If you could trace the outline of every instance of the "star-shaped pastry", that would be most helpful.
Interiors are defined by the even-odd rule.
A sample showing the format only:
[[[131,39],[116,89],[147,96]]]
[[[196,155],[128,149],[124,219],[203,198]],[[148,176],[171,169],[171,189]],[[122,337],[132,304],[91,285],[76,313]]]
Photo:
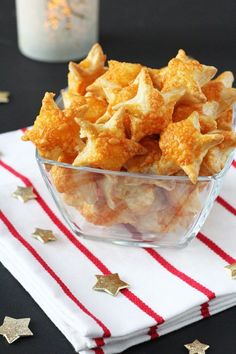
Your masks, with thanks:
[[[185,347],[189,350],[189,354],[205,354],[205,352],[210,346],[206,344],[204,344],[197,340],[196,340],[193,342],[185,345]]]
[[[218,130],[219,134],[223,135],[224,139],[219,145],[215,146],[210,149],[209,150],[203,160],[200,171],[200,175],[207,175],[207,176],[216,174],[220,172],[223,168],[228,157],[233,150],[236,146],[236,133],[231,131]]]
[[[93,288],[94,290],[107,292],[109,294],[115,296],[119,293],[120,290],[130,287],[128,286],[130,285],[120,279],[118,274],[116,273],[112,274],[106,275],[96,275],[97,281]]]
[[[224,72],[215,79],[205,84],[202,88],[202,90],[208,101],[215,101],[219,103],[219,110],[218,108],[219,114],[223,112],[231,106],[236,100],[236,88],[232,88],[233,78],[233,74],[230,72]]]
[[[111,90],[117,90],[121,89],[130,85],[139,73],[142,67],[141,64],[130,63],[124,62],[119,62],[115,60],[109,60],[108,63],[109,68],[106,73],[96,79],[91,85],[87,87],[87,91],[94,93],[95,95],[107,97],[106,90],[110,91]]]
[[[129,172],[150,173],[156,173],[157,171],[157,164],[160,159],[161,155],[161,151],[159,146],[159,142],[150,137],[146,137],[140,141],[140,144],[145,147],[146,151],[145,155],[136,156],[127,161],[126,166],[125,166]]]
[[[161,90],[163,87],[165,79],[165,75],[166,76],[168,71],[168,67],[167,66],[159,69],[148,68],[154,87],[158,89],[159,90]]]
[[[78,155],[74,161],[73,166],[87,166],[111,170],[120,170],[125,163],[131,158],[136,155],[139,155],[145,153],[145,148],[133,140],[126,138],[124,124],[124,120],[126,116],[126,111],[122,108],[115,113],[106,124],[92,124],[92,123],[77,119],[77,121],[80,126],[81,130],[80,129],[81,138],[87,138],[86,146],[84,148]]]
[[[209,102],[197,104],[187,104],[181,103],[176,106],[174,110],[173,117],[173,122],[175,122],[183,120],[187,118],[193,111],[197,111],[198,113],[208,117],[211,117],[212,119],[216,119],[218,114],[219,103],[215,101],[209,101]]]
[[[38,240],[43,243],[46,243],[50,241],[53,241],[57,240],[57,239],[51,230],[46,230],[38,228],[36,228],[34,232],[33,231],[32,236]]]
[[[21,337],[28,336],[32,336],[33,334],[29,328],[28,327],[30,322],[30,318],[27,318],[17,319],[6,316],[3,323],[0,327],[0,334],[5,337],[9,344],[13,343],[15,341]]]
[[[70,112],[76,117],[81,117],[87,121],[94,122],[104,114],[107,108],[107,104],[105,100],[101,98],[87,94],[87,96],[83,96],[79,94],[68,91],[62,90],[63,103],[65,108],[64,112]]]
[[[25,187],[17,186],[17,187],[16,191],[12,193],[12,197],[13,197],[23,202],[27,202],[29,200],[36,199],[37,197],[33,191],[33,188],[31,187]]]
[[[232,279],[236,279],[236,261],[235,263],[225,266],[225,269],[229,270],[230,274],[232,278]]]
[[[217,72],[217,68],[213,66],[208,66],[200,63],[200,62],[193,58],[188,56],[183,49],[179,49],[176,58],[179,59],[190,67],[194,71],[195,77],[198,83],[201,87],[208,82],[214,77]]]
[[[160,147],[162,151],[162,156],[160,160],[160,166],[163,159],[173,163],[176,167],[179,166],[189,177],[191,181],[195,184],[197,180],[201,163],[210,148],[221,143],[224,138],[222,134],[215,133],[209,134],[200,134],[199,114],[197,112],[193,112],[187,119],[179,122],[170,124],[161,135],[160,140]]]
[[[104,54],[100,45],[97,42],[91,49],[86,58],[78,64],[73,62],[69,62],[68,86],[69,91],[77,93],[84,94],[87,86],[91,84],[95,79],[104,73],[106,69],[105,70],[104,64],[106,60],[106,56]]]
[[[127,101],[134,97],[137,93],[138,86],[136,85],[138,84],[132,84],[122,88],[105,87],[103,88],[106,99],[109,104],[108,108],[111,108],[112,110],[112,107],[122,102]]]
[[[7,103],[9,102],[9,98],[10,92],[4,91],[0,91],[0,103]]]
[[[130,116],[131,133],[132,137],[135,141],[140,141],[144,136],[161,133],[171,121],[174,107],[177,100],[184,94],[185,90],[181,88],[177,90],[173,90],[164,94],[154,88],[148,69],[144,67],[135,80],[134,86],[137,82],[138,86],[137,94],[129,100],[120,103],[112,107],[115,110],[124,107],[129,112]]]
[[[192,102],[196,103],[205,102],[206,98],[204,94],[200,88],[205,84],[216,74],[217,70],[215,67],[211,66],[202,65],[196,60],[189,58],[181,48],[176,57],[170,60],[168,64],[168,70],[165,76],[164,83],[162,91],[164,92],[172,90],[174,88],[186,87],[186,91],[184,96],[182,97],[182,101],[187,102]]]
[[[79,127],[74,120],[76,111],[73,109],[67,109],[63,111],[59,108],[54,100],[55,93],[46,92],[42,101],[42,105],[39,114],[36,119],[32,128],[32,129],[26,131],[21,140],[33,142],[39,151],[41,156],[53,160],[57,160],[62,153],[71,154],[78,153],[77,147],[80,143],[79,134]]]
[[[233,110],[231,105],[229,108],[228,108],[223,112],[218,115],[217,120],[217,125],[218,129],[226,130],[230,131],[232,128],[233,124]]]

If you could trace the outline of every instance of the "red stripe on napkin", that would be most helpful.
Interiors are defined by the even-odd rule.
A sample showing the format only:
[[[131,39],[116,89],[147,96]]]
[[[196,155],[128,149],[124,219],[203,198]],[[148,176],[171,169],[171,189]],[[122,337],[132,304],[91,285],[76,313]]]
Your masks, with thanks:
[[[172,265],[153,249],[149,248],[151,249],[145,249],[146,252],[151,256],[168,271],[189,285],[193,288],[204,294],[209,300],[211,300],[216,297],[215,293],[210,290],[184,273],[180,271]]]
[[[97,347],[102,347],[105,343],[103,338],[95,338],[95,340]]]
[[[155,250],[151,248],[149,248],[143,249],[160,264],[168,271],[189,285],[205,295],[210,300],[216,297],[215,293],[208,289],[207,288],[184,273],[180,271],[172,265],[166,260]],[[142,235],[133,225],[131,229],[129,225],[125,227],[133,234],[138,235],[136,234]]]
[[[221,197],[219,195],[216,199],[217,202],[231,213],[236,216],[236,209],[232,206],[225,200]]]
[[[159,334],[157,332],[157,326],[154,326],[150,327],[150,328],[148,332],[148,334],[151,338],[151,340],[154,340],[158,338],[159,336]]]
[[[231,264],[236,262],[236,259],[232,257],[228,254],[221,248],[215,243],[200,232],[199,232],[197,236],[198,239],[202,242],[210,249],[216,254],[219,256],[228,263]]]
[[[234,160],[233,159],[232,166],[236,168],[236,161]]]
[[[209,307],[209,303],[207,302],[201,305],[201,313],[203,318],[207,318],[210,317]]]
[[[103,274],[107,275],[112,273],[105,265],[101,260],[100,260],[75,237],[57,217],[40,195],[32,183],[29,179],[1,160],[0,161],[0,165],[15,176],[19,178],[27,187],[32,187],[37,197],[36,200],[42,208],[58,228],[74,245],[78,249],[100,270]],[[160,324],[164,322],[164,320],[162,316],[158,314],[146,304],[137,296],[133,292],[128,289],[124,289],[120,292],[140,309],[150,317],[155,320],[156,323]]]
[[[94,354],[104,354],[104,350],[103,352],[102,348],[96,348],[92,350],[96,353]]]
[[[106,327],[104,323],[89,311],[73,294],[66,285],[61,279],[46,262],[32,246],[20,235],[9,220],[3,213],[4,212],[0,211],[0,218],[5,225],[8,229],[13,237],[19,241],[31,254],[38,262],[44,269],[57,283],[62,290],[67,296],[69,298],[86,314],[96,322],[103,331],[104,335],[104,337],[110,337],[111,335],[110,330]]]

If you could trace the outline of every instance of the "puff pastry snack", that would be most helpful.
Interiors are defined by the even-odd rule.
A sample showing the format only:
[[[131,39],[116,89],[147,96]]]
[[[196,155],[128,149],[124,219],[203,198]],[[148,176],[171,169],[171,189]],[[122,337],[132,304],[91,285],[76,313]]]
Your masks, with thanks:
[[[26,131],[23,140],[29,140],[34,143],[42,157],[67,164],[52,166],[49,173],[55,187],[66,204],[75,208],[86,221],[96,225],[109,226],[128,223],[134,225],[141,232],[165,234],[187,229],[201,209],[201,193],[209,187],[205,182],[198,182],[198,177],[215,175],[223,169],[229,155],[236,146],[236,134],[233,130],[232,117],[233,104],[236,100],[236,89],[232,87],[234,78],[230,71],[226,71],[214,78],[218,70],[213,66],[203,64],[187,55],[182,48],[163,68],[151,68],[139,63],[120,62],[116,60],[109,60],[106,65],[106,56],[99,44],[94,44],[87,57],[79,63],[69,62],[68,85],[67,89],[62,91],[63,109],[58,107],[54,100],[54,94],[47,92],[43,99],[41,109],[31,130]],[[158,175],[165,176],[186,176],[183,178],[151,178]],[[109,172],[122,170],[122,174]]]

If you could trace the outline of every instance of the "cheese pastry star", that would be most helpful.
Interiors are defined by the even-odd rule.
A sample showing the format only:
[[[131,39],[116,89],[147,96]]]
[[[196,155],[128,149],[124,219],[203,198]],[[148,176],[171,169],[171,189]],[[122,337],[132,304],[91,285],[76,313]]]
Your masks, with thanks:
[[[231,275],[232,279],[236,279],[236,263],[234,263],[229,265],[224,267],[226,268],[225,269],[229,270]]]
[[[158,141],[155,140],[150,138],[151,137],[146,137],[140,141],[140,144],[145,147],[147,151],[144,155],[136,156],[132,158],[126,163],[126,167],[129,172],[133,172],[138,173],[136,172],[147,173],[156,173],[157,168],[156,165],[158,161],[159,161],[161,156],[161,152]]]
[[[202,90],[205,95],[206,96],[208,101],[217,101],[219,104],[219,113],[221,113],[230,108],[230,107],[236,100],[236,88],[231,87],[234,79],[233,74],[230,72],[225,72],[220,75],[214,80],[210,81],[202,87]]]
[[[119,62],[115,60],[109,60],[108,63],[109,67],[105,74],[97,78],[97,80],[93,82],[89,87],[88,85],[87,91],[92,92],[99,96],[106,96],[105,90],[112,90],[116,89],[118,90],[131,84],[136,77],[139,73],[142,67],[141,64],[130,63],[124,62]]]
[[[201,64],[196,60],[191,59],[187,57],[184,51],[180,49],[176,57],[169,61],[167,74],[166,74],[163,87],[162,92],[170,91],[170,90],[178,88],[185,87],[186,89],[185,95],[183,96],[182,101],[187,102],[200,103],[206,101],[206,97],[200,88],[206,83],[216,74],[217,70],[214,66],[206,66]]]
[[[198,61],[186,55],[185,51],[183,49],[179,49],[178,54],[177,52],[176,58],[180,60],[191,68],[192,68],[194,72],[194,76],[196,80],[200,86],[201,87],[204,85],[214,77],[217,72],[217,68],[213,66],[209,66],[202,64]]]
[[[220,129],[224,130],[228,130],[230,131],[232,129],[233,113],[232,107],[229,108],[224,111],[225,112],[220,113],[216,120],[217,124],[217,128]]]
[[[109,294],[115,296],[119,293],[120,290],[130,287],[128,286],[130,285],[120,279],[118,274],[116,273],[112,274],[106,275],[96,275],[97,281],[93,288],[94,290],[107,292]]]
[[[176,123],[171,123],[161,135],[160,140],[160,147],[162,151],[162,156],[160,162],[164,159],[173,162],[175,165],[180,167],[189,177],[192,183],[196,184],[200,166],[204,157],[207,153],[209,149],[218,144],[224,139],[223,135],[218,133],[202,135],[200,131],[199,116],[198,112],[193,112],[187,119]]]
[[[100,45],[97,42],[91,49],[86,58],[78,64],[73,62],[69,62],[68,86],[69,91],[76,93],[84,94],[87,86],[91,84],[95,79],[104,73],[106,69],[105,70],[104,64],[106,60],[106,56],[104,54]]]
[[[134,156],[145,153],[146,149],[136,142],[130,139],[127,139],[125,135],[124,126],[125,111],[122,109],[117,111],[109,121],[103,125],[101,124],[94,124],[76,119],[81,128],[81,138],[87,138],[87,142],[83,150],[77,156],[73,164],[75,166],[86,166],[119,171],[125,163]]]
[[[204,344],[197,340],[195,340],[195,341],[189,344],[186,344],[185,347],[189,350],[189,354],[205,354],[206,351],[210,346],[206,344]]]
[[[107,104],[105,100],[95,96],[91,95],[82,96],[82,95],[70,92],[71,91],[62,91],[63,102],[65,108],[65,112],[70,111],[74,112],[73,113],[74,117],[83,117],[83,120],[87,120],[91,122],[94,122],[104,114],[107,108]]]
[[[174,110],[173,117],[172,116],[173,122],[175,122],[180,121],[186,119],[193,111],[197,111],[198,113],[208,117],[216,118],[218,114],[218,110],[219,106],[218,102],[214,101],[210,101],[202,104],[185,104],[181,103],[177,105],[176,106]]]
[[[42,102],[42,106],[31,130],[27,130],[22,139],[25,141],[32,141],[36,146],[43,157],[54,160],[58,159],[62,152],[72,154],[77,151],[77,147],[79,143],[79,127],[74,120],[73,110],[62,111],[54,101],[55,94],[46,92]]]
[[[209,150],[203,160],[200,171],[200,175],[213,175],[219,173],[223,168],[229,155],[233,151],[236,146],[236,133],[231,131],[218,130],[217,133],[221,134],[224,138],[224,139],[219,145],[215,146],[210,149]]]
[[[167,66],[159,69],[148,68],[149,73],[151,77],[154,87],[158,89],[159,90],[161,90],[163,87],[165,79],[166,76],[168,71],[168,67]]]
[[[154,88],[152,81],[147,68],[143,68],[134,82],[138,82],[138,88],[137,93],[134,97],[127,101],[122,102],[112,107],[116,110],[121,107],[125,107],[130,115],[131,134],[133,139],[137,141],[141,140],[144,136],[148,135],[157,134],[164,130],[169,123],[171,123],[174,106],[177,100],[184,94],[185,90],[183,89],[173,90],[164,94]]]
[[[6,316],[3,323],[0,327],[0,334],[6,338],[9,344],[13,343],[15,341],[21,337],[30,336],[34,335],[28,327],[30,322],[30,318],[27,318],[17,319]]]

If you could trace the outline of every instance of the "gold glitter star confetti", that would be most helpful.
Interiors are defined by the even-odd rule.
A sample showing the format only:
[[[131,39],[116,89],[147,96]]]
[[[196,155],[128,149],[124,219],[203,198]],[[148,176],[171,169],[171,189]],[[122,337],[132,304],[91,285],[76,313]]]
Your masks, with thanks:
[[[13,197],[21,201],[22,202],[27,202],[29,200],[35,199],[37,196],[34,194],[33,189],[32,187],[25,187],[17,186],[17,187],[16,191],[12,193],[12,197]]]
[[[236,279],[236,261],[235,263],[225,266],[225,269],[229,270],[230,274],[232,278],[232,279]]]
[[[186,349],[187,348],[189,350],[189,354],[205,354],[205,352],[210,346],[206,344],[204,344],[197,340],[196,340],[191,343],[184,345]]]
[[[27,318],[17,319],[6,316],[3,323],[0,327],[0,334],[5,337],[9,344],[13,343],[15,341],[21,337],[30,336],[34,335],[28,327],[30,322],[30,318]]]
[[[98,282],[94,285],[93,289],[98,291],[102,291],[106,292],[111,295],[116,296],[119,292],[121,290],[129,287],[129,284],[128,284],[120,279],[118,274],[116,273],[112,274],[106,275],[96,275],[97,281]]]
[[[38,240],[43,243],[46,243],[50,241],[54,241],[57,240],[57,239],[51,230],[47,230],[38,228],[36,228],[34,232],[33,231],[32,236]]]
[[[6,91],[0,91],[0,103],[7,103],[9,102],[9,98],[10,92]]]

